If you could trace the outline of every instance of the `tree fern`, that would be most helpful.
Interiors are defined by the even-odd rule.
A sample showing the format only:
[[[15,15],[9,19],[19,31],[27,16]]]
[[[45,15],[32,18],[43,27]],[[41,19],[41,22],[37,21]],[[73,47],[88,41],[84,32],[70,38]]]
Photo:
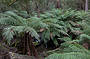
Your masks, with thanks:
[[[53,54],[46,58],[47,59],[90,59],[90,55],[84,53],[72,52],[71,53],[67,53],[57,54],[58,53]]]
[[[39,35],[37,33],[33,28],[25,26],[11,26],[6,28],[5,28],[3,32],[5,32],[3,34],[7,40],[9,44],[11,39],[12,40],[14,35],[20,35],[20,33],[24,33],[27,32],[28,34],[28,31],[31,36],[37,38],[35,39],[39,39]]]
[[[77,59],[75,58],[81,59],[79,58],[85,59],[89,59],[90,57],[90,51],[86,50],[85,48],[80,45],[76,43],[72,43],[69,42],[65,43],[61,46],[64,46],[60,49],[53,51],[47,53],[50,53],[52,54],[45,58],[48,59],[75,59],[73,58]],[[52,52],[53,53],[51,53],[51,52]]]
[[[89,36],[85,34],[81,34],[80,37],[79,43],[82,43],[80,44],[85,43],[90,43],[90,36]]]
[[[35,30],[34,32],[33,30],[34,34],[36,30],[36,32],[40,32],[41,29],[43,29],[42,33],[42,37],[45,42],[48,42],[48,40],[52,39],[54,43],[55,40],[55,43],[58,39],[54,37],[57,36],[60,38],[64,38],[64,36],[68,36],[72,41],[71,37],[72,37],[71,33],[73,33],[75,35],[79,35],[81,32],[82,31],[80,27],[81,26],[82,25],[77,22],[80,22],[85,19],[87,19],[87,16],[83,18],[83,16],[84,15],[88,14],[87,13],[83,13],[84,14],[82,16],[82,13],[83,12],[81,12],[74,10],[70,10],[72,9],[64,10],[54,9],[51,11],[49,11],[42,14],[40,14],[40,18],[39,18],[35,16],[34,16],[30,18],[26,18],[20,15],[19,14],[16,10],[16,12],[14,11],[8,11],[3,13],[2,16],[4,16],[0,18],[0,24],[7,25],[9,26],[9,28],[13,26],[16,27],[15,30],[16,28],[19,29],[19,25],[21,27],[21,31],[23,32],[27,32],[31,30],[28,29],[31,28]],[[26,29],[23,28],[27,27],[26,28]],[[70,32],[70,33],[67,32],[71,31]],[[77,25],[81,25],[79,26]],[[67,41],[66,39],[65,41]],[[19,33],[19,30],[18,31]],[[32,35],[33,37],[33,34]]]

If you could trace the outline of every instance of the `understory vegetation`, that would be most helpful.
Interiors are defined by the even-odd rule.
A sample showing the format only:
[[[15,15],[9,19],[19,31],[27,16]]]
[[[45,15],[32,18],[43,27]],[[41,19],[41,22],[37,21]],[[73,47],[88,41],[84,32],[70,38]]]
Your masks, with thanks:
[[[48,10],[44,11],[42,6],[40,10],[39,9],[39,8],[42,4],[40,5],[38,4],[39,7],[33,5],[35,7],[37,7],[35,11],[35,8],[32,8],[31,12],[28,11],[29,9],[25,7],[26,9],[27,10],[22,10],[22,7],[21,10],[13,9],[15,10],[9,10],[9,9],[4,11],[0,13],[0,49],[4,49],[10,52],[16,53],[24,55],[33,56],[37,59],[90,59],[90,11],[88,10],[89,11],[80,10],[76,9],[76,10],[72,7],[68,9],[71,5],[69,6],[63,7],[63,5],[62,4],[62,8],[56,7],[58,8],[52,8],[57,6],[54,6]],[[11,5],[15,2],[12,3],[9,3],[8,1],[7,6]],[[68,2],[66,1],[64,2],[63,0],[60,2],[64,3],[67,2],[68,4],[69,0]],[[28,0],[24,3],[26,4],[28,3]],[[38,1],[36,2],[40,3],[40,1]],[[21,2],[19,1],[16,4]],[[32,2],[34,3],[37,1]],[[50,4],[52,5],[55,3]],[[44,8],[47,9],[48,7]],[[41,9],[43,12],[40,11]],[[18,6],[21,7],[21,5]],[[42,5],[45,6],[47,5]],[[75,5],[74,8],[76,7]],[[50,1],[48,2],[50,3]],[[27,6],[29,5],[25,5]]]
[[[64,57],[69,59],[72,58],[77,58],[77,56],[78,54],[78,57],[83,58],[82,56],[84,55],[84,59],[90,58],[89,54],[90,54],[88,49],[90,49],[89,42],[90,44],[89,24],[90,20],[89,22],[90,17],[89,13],[84,11],[78,11],[69,9],[67,10],[58,9],[54,9],[51,11],[45,12],[42,14],[40,14],[40,18],[36,17],[38,16],[36,15],[29,18],[25,18],[23,15],[27,16],[26,15],[28,14],[24,12],[26,11],[7,11],[3,13],[0,13],[0,22],[2,29],[1,27],[2,31],[2,35],[3,39],[6,43],[7,44],[10,46],[12,46],[16,47],[21,50],[22,50],[23,55],[24,54],[28,54],[25,52],[29,52],[29,55],[31,55],[31,53],[30,51],[34,51],[32,53],[36,53],[34,55],[37,57],[38,56],[37,52],[38,53],[35,48],[35,46],[41,45],[40,44],[42,41],[44,45],[48,50],[48,48],[55,49],[60,47],[60,49],[59,50],[51,51],[47,52],[49,56],[45,59],[56,59],[54,58],[60,59],[62,56],[62,59],[64,58]],[[18,48],[18,45],[21,45],[19,44],[24,45],[20,48],[24,48],[22,49]],[[76,56],[72,56],[75,54]],[[53,44],[48,44],[51,43]],[[49,55],[52,54],[54,55]],[[25,48],[26,46],[26,50]]]

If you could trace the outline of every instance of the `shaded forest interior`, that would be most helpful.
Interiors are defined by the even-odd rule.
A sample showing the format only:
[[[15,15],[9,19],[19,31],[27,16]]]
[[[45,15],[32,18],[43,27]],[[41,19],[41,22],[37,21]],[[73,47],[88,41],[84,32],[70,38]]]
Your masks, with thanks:
[[[0,0],[0,59],[90,59],[90,0]]]

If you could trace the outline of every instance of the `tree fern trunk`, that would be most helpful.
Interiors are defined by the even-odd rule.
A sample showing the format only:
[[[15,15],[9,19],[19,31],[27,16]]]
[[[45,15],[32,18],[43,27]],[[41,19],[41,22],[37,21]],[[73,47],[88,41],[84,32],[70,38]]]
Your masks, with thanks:
[[[31,56],[30,47],[29,43],[30,45],[29,41],[29,37],[28,39],[29,35],[27,32],[25,35],[26,37],[26,41],[25,39],[26,43],[25,41],[26,45],[27,53],[30,57]],[[25,48],[25,47],[24,46],[24,48]]]
[[[37,50],[36,50],[32,40],[32,37],[30,35],[29,38],[31,45],[32,51],[34,55],[37,59],[39,59]]]
[[[28,36],[29,38],[29,34],[27,34],[27,52],[30,57],[31,55],[30,48],[30,44],[29,46],[30,43],[29,40]]]
[[[23,44],[22,42],[23,46],[23,54],[25,54],[26,50],[26,38],[25,40],[26,36],[25,33],[23,39],[22,37],[23,41],[22,39]]]
[[[40,10],[38,9],[37,13],[38,11],[38,18],[40,18]]]

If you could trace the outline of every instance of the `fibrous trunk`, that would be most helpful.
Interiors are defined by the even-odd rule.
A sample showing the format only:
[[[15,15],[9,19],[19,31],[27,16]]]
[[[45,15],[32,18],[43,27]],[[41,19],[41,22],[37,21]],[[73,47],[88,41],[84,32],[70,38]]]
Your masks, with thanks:
[[[28,34],[30,33],[26,33],[25,36],[24,42],[25,40],[24,45],[24,52],[26,50],[28,51],[26,51],[29,56],[32,56],[33,55],[38,59],[38,54],[36,49],[35,48],[34,43],[33,45],[33,40],[31,35]],[[25,47],[26,44],[26,49]]]

